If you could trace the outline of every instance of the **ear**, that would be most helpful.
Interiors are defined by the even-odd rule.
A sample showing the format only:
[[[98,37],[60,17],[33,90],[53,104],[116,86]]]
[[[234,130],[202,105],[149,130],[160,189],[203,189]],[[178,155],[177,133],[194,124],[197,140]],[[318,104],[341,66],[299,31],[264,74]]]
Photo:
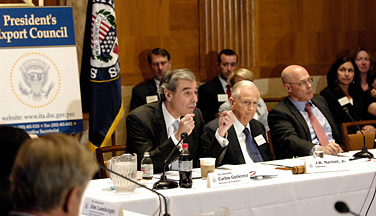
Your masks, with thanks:
[[[290,93],[292,91],[291,86],[290,84],[286,83],[284,83],[284,87],[287,92]]]
[[[232,111],[234,106],[235,100],[233,97],[230,97],[229,100],[230,105],[231,109]]]
[[[172,95],[171,91],[170,91],[166,89],[164,89],[164,94],[167,101],[171,101],[172,99]]]
[[[80,204],[81,202],[81,198],[82,194],[81,189],[77,186],[76,186],[70,190],[67,194],[65,198],[65,200],[63,204],[63,211],[67,213],[73,214],[73,215],[78,213]]]

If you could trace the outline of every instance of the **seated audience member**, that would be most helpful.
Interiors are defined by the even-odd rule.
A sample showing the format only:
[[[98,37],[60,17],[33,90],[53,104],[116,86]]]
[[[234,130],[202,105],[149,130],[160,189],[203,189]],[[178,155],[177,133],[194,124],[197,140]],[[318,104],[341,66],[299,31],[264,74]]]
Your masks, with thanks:
[[[137,153],[138,163],[138,169],[140,169],[140,163],[145,151],[149,152],[153,161],[154,169],[155,173],[162,172],[163,168],[164,162],[168,155],[175,147],[180,139],[183,132],[187,132],[188,136],[184,142],[189,144],[189,151],[193,159],[193,166],[198,167],[199,157],[212,156],[210,152],[211,143],[204,128],[205,125],[200,110],[196,108],[197,96],[196,97],[197,87],[194,74],[188,69],[176,69],[169,72],[162,78],[161,82],[160,91],[161,101],[147,104],[137,108],[128,114],[126,121],[127,133],[127,141],[126,152],[131,153]],[[231,125],[233,119],[228,116],[226,111],[220,119],[221,124],[218,130],[219,135],[224,137],[227,130]],[[169,163],[181,155],[176,148]],[[213,145],[219,145],[218,141],[213,139]]]
[[[254,77],[253,73],[249,70],[244,68],[238,68],[228,76],[228,84],[232,87],[238,82],[244,80],[248,80],[252,82],[253,82],[254,78]],[[268,109],[263,99],[260,97],[259,99],[257,108],[253,118],[257,120],[263,124],[266,130],[270,129],[269,128],[267,122]],[[220,114],[225,110],[231,110],[231,108],[229,100],[228,100],[222,104],[219,108],[219,114]]]
[[[17,155],[11,175],[11,191],[10,195],[14,205],[14,211],[9,214],[13,216],[26,215],[56,215],[60,216],[69,215],[79,215],[79,211],[82,195],[88,182],[94,175],[98,169],[98,165],[86,146],[80,145],[76,139],[68,135],[58,134],[50,134],[35,139],[31,139],[25,142],[21,147]]]
[[[348,112],[355,121],[365,120],[372,118],[368,112],[368,108],[371,102],[367,94],[363,92],[358,82],[359,78],[359,73],[357,67],[350,57],[345,56],[337,59],[332,65],[327,75],[327,80],[328,86],[323,90],[319,93],[326,99],[327,102],[334,120],[336,123],[338,129],[340,129],[340,125],[345,122],[351,122],[352,120],[344,110],[345,106],[348,110]],[[369,129],[369,127],[363,127]]]
[[[216,118],[218,114],[219,107],[223,102],[227,101],[231,94],[231,88],[227,81],[228,76],[237,68],[238,59],[238,55],[233,50],[227,49],[223,49],[219,54],[217,60],[217,68],[219,71],[219,75],[214,78],[206,83],[200,86],[198,92],[198,101],[197,106],[201,111],[204,118],[205,124],[212,120]]]
[[[266,161],[273,159],[267,139],[265,129],[262,123],[254,119],[259,100],[259,93],[258,89],[252,81],[244,80],[236,83],[232,89],[232,94],[229,99],[231,107],[231,110],[235,117],[235,123],[227,130],[227,144],[225,148],[219,149],[220,153],[213,153],[215,154],[222,155],[216,160],[217,165],[230,164],[241,164]],[[218,127],[219,117],[218,119],[213,120],[206,125],[209,137],[213,138]]]
[[[362,47],[359,47],[352,51],[352,58],[353,60],[356,64],[358,68],[359,72],[359,79],[354,79],[354,81],[359,83],[363,91],[370,91],[371,89],[371,85],[372,81],[370,80],[373,66],[372,57],[370,53],[367,49]]]
[[[30,138],[28,134],[22,129],[17,128],[10,126],[2,125],[0,128],[0,142],[2,147],[2,151],[0,153],[0,160],[1,160],[0,164],[1,168],[0,167],[1,172],[0,181],[0,202],[2,207],[0,209],[0,215],[8,215],[11,210],[13,209],[13,205],[10,199],[9,194],[10,185],[9,178],[14,161],[17,153],[22,143],[26,140]]]
[[[130,111],[144,104],[160,100],[159,99],[157,89],[159,88],[159,84],[161,79],[165,73],[169,71],[171,67],[171,60],[169,52],[167,50],[160,48],[156,48],[148,53],[148,60],[149,66],[153,73],[154,73],[154,77],[151,79],[134,87],[132,90],[132,94],[130,106]]]
[[[278,159],[289,158],[296,156],[307,156],[312,154],[314,145],[320,145],[318,149],[323,149],[325,154],[335,155],[342,152],[342,142],[340,134],[332,117],[326,101],[322,96],[317,96],[313,97],[312,86],[313,79],[305,68],[297,65],[290,65],[283,70],[281,76],[284,87],[288,94],[288,97],[284,99],[269,112],[268,119],[275,154]]]

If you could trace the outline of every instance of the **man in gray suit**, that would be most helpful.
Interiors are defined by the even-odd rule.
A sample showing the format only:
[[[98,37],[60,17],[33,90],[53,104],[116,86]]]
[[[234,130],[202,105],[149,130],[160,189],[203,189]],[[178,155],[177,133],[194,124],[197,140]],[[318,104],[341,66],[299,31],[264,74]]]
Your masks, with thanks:
[[[273,160],[273,156],[270,149],[266,136],[265,128],[262,123],[254,119],[253,118],[256,112],[259,99],[259,92],[257,87],[250,81],[244,80],[235,84],[232,90],[232,94],[229,100],[231,107],[231,111],[235,118],[234,124],[227,130],[227,141],[225,147],[219,148],[212,148],[212,153],[220,155],[217,159],[216,163],[217,165],[230,164],[241,164]],[[209,137],[214,139],[216,131],[218,128],[219,117],[208,123],[206,127]],[[251,141],[249,144],[247,142],[247,137],[249,133]],[[247,146],[249,145],[253,145],[256,152],[251,152],[252,146]],[[244,130],[248,131],[247,135]],[[255,158],[251,154],[255,154]]]
[[[137,153],[139,168],[144,152],[149,152],[153,161],[154,169],[155,173],[162,172],[163,168],[164,162],[168,155],[175,147],[180,139],[182,133],[187,132],[188,136],[184,142],[189,144],[189,151],[193,159],[193,166],[198,168],[198,162],[200,157],[211,156],[215,157],[210,149],[214,146],[221,145],[215,140],[211,143],[206,132],[203,118],[199,109],[196,108],[197,98],[197,86],[194,74],[188,69],[175,69],[167,73],[161,80],[160,91],[161,101],[146,104],[137,108],[130,112],[126,119],[127,135],[127,143],[126,152],[133,153]],[[219,120],[220,125],[218,131],[219,135],[223,137],[228,129],[232,124],[233,116],[225,112]],[[179,151],[176,148],[171,159],[176,159],[179,155]]]
[[[268,121],[275,153],[277,159],[290,158],[296,156],[305,156],[312,155],[314,146],[319,144],[319,149],[323,149],[325,154],[335,155],[343,151],[341,147],[342,142],[340,134],[332,117],[326,101],[322,96],[317,96],[313,97],[312,86],[313,79],[309,74],[307,70],[301,66],[295,65],[290,65],[283,70],[281,76],[284,87],[289,96],[283,100],[273,109],[269,112]],[[316,125],[311,118],[307,106],[308,104],[316,121],[323,131],[323,133],[319,133],[314,125]],[[325,134],[321,139],[319,134]]]

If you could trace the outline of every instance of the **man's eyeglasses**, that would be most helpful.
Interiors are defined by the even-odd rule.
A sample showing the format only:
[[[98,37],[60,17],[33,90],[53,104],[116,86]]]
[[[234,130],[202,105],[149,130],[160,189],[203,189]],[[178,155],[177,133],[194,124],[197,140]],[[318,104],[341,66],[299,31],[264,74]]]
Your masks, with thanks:
[[[303,80],[297,83],[287,83],[290,84],[295,84],[300,86],[301,87],[305,87],[309,84],[312,84],[314,80],[312,77],[308,78],[307,80]]]

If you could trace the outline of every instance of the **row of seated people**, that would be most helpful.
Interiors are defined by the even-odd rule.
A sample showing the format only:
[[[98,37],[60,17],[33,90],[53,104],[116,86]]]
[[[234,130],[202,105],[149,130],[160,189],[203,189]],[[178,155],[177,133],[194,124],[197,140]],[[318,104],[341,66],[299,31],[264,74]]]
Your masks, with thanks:
[[[188,132],[189,136],[187,140],[196,166],[199,158],[205,156],[217,157],[217,166],[226,163],[236,164],[254,161],[252,157],[256,155],[264,160],[270,160],[270,151],[265,132],[265,127],[259,130],[252,128],[254,117],[260,106],[252,106],[253,103],[259,104],[259,93],[256,86],[249,87],[243,81],[237,89],[235,84],[231,89],[226,85],[236,83],[230,78],[236,73],[245,69],[236,69],[238,56],[233,50],[222,50],[218,57],[219,76],[201,86],[198,90],[198,99],[195,93],[197,86],[192,72],[186,69],[182,70],[175,70],[160,81],[160,95],[154,98],[160,102],[150,103],[132,111],[127,118],[127,152],[137,153],[140,161],[145,151],[149,151],[153,159],[155,167],[155,172],[160,172],[167,154],[171,151],[178,141],[182,132]],[[371,62],[370,56],[367,51],[367,56],[353,58],[347,57],[339,58],[333,65],[328,74],[328,87],[321,92],[323,96],[313,97],[311,85],[313,81],[306,69],[300,66],[294,65],[285,68],[281,76],[284,87],[289,96],[282,101],[269,113],[268,122],[262,126],[269,126],[277,159],[310,155],[314,145],[325,146],[324,150],[326,154],[337,154],[342,151],[342,140],[339,130],[338,125],[346,121],[351,121],[341,106],[346,106],[355,120],[369,119],[374,117],[375,104],[367,92],[362,90],[358,81],[361,80],[358,67],[370,70]],[[149,60],[151,67],[158,66],[158,71],[166,75],[171,67],[171,61],[169,56],[163,61],[153,65],[153,58],[159,54],[153,54],[158,49],[151,52]],[[231,111],[225,111],[216,119],[220,105],[231,107]],[[257,97],[247,96],[245,100],[239,92],[246,92],[250,94],[257,91]],[[227,94],[235,90],[239,91],[228,99],[227,105],[222,103],[227,101]],[[368,126],[363,129],[368,132],[375,130],[372,126]],[[243,80],[252,80],[252,78],[238,77]],[[307,101],[312,110],[308,112]],[[248,127],[249,133],[242,131]],[[174,156],[179,157],[177,149]],[[321,125],[320,129],[316,129],[316,125]],[[174,122],[178,122],[178,126],[174,126]],[[133,93],[138,91],[136,86]],[[162,67],[166,66],[164,73]],[[163,59],[163,54],[158,56]],[[363,55],[362,50],[358,54]],[[364,68],[364,62],[368,63]]]

